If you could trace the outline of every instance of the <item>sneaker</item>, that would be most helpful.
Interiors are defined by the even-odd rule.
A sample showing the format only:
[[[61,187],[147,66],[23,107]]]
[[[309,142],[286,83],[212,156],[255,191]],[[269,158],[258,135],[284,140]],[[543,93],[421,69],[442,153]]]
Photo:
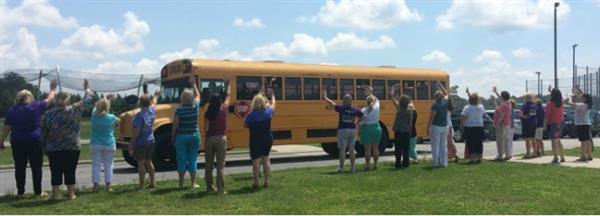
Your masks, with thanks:
[[[588,157],[587,160],[589,161],[593,161],[593,158],[592,157]]]
[[[566,162],[565,158],[563,158],[559,161],[562,163]]]
[[[496,156],[494,160],[497,161],[502,161],[503,160],[502,156],[497,156],[497,158]]]
[[[554,164],[559,164],[559,162],[558,158],[556,158],[552,160],[551,163]]]
[[[580,162],[587,162],[587,159],[582,157],[579,158],[575,161]]]
[[[510,161],[512,158],[512,156],[507,156],[509,157],[505,157],[504,160],[506,161]]]
[[[342,168],[338,168],[337,171],[337,173],[344,173],[344,169]]]

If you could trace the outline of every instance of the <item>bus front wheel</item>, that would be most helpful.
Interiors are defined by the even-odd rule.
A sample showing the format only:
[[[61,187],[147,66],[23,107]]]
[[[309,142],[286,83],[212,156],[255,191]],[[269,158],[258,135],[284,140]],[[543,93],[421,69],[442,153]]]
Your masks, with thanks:
[[[133,157],[133,156],[129,154],[129,150],[127,149],[123,149],[122,152],[122,154],[126,162],[130,165],[134,167],[137,167],[137,162]]]
[[[337,157],[339,152],[339,151],[337,147],[337,143],[322,143],[321,145],[323,150],[328,154],[331,156],[333,156]]]
[[[175,148],[171,141],[170,133],[166,132],[163,130],[156,134],[156,141],[152,160],[156,170],[173,170],[176,166],[176,159]],[[169,129],[165,131],[170,131]]]

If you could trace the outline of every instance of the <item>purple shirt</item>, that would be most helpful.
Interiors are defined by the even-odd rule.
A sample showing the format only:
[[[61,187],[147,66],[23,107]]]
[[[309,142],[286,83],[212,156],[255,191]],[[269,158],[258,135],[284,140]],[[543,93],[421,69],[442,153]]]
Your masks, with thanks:
[[[536,114],[536,127],[538,128],[542,128],[544,127],[544,123],[545,113],[543,105],[537,105]]]
[[[351,107],[347,108],[342,106],[343,105],[336,105],[335,107],[335,111],[339,113],[339,118],[338,129],[354,129],[356,128],[355,121],[355,117],[359,117],[359,118],[363,116],[363,113],[359,110],[355,108]]]
[[[47,103],[44,101],[37,101],[32,103],[24,105],[22,104],[18,104],[10,108],[6,115],[5,125],[11,125],[11,143],[18,142],[26,142],[33,141],[38,142],[40,141],[41,127],[41,117],[43,113],[47,108]]]
[[[535,125],[537,120],[536,115],[537,108],[537,104],[533,103],[534,102],[527,101],[522,105],[521,110],[523,114],[524,118],[522,118],[522,124],[531,124]]]
[[[150,144],[154,143],[153,127],[154,121],[156,117],[156,110],[153,106],[149,108],[142,108],[135,116],[133,120],[133,128],[141,128],[140,132],[136,140],[136,145],[145,144]]]

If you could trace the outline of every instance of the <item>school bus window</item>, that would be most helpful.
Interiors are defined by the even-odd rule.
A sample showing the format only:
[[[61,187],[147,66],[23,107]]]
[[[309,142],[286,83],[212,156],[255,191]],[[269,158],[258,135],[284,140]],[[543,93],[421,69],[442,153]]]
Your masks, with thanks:
[[[257,76],[238,76],[236,82],[237,91],[236,89],[237,96],[237,100],[252,100],[253,97],[259,92],[262,85],[262,81],[261,77]]]
[[[403,81],[402,84],[402,94],[405,95],[409,96],[410,98],[414,100],[415,98],[415,85],[414,81],[410,80],[412,81]]]
[[[386,90],[385,81],[383,80],[373,80],[373,84],[372,86],[373,90],[373,94],[379,99],[383,100],[385,99],[387,94],[385,93],[387,92]]]
[[[396,80],[388,80],[387,83],[387,88],[391,90],[397,91],[397,93],[401,95],[402,93],[402,89],[400,83],[400,81]],[[386,95],[389,95],[389,92],[386,92]],[[412,100],[412,97],[411,98]]]
[[[349,94],[353,96],[355,95],[354,80],[352,79],[340,79],[340,83],[341,91],[342,96],[346,94]]]
[[[358,90],[359,91],[355,94],[357,95],[356,99],[364,99],[366,98],[366,94],[365,96],[364,92],[361,87],[364,85],[371,85],[370,80],[368,79],[357,79],[356,82],[356,86]]]
[[[333,78],[323,78],[322,80],[322,84],[323,88],[327,93],[328,98],[332,99],[333,100],[337,100],[338,98],[337,79]]]
[[[429,98],[429,82],[427,81],[417,81],[417,100],[428,100]]]
[[[265,80],[266,85],[267,87],[271,87],[273,89],[273,93],[274,93],[277,99],[282,99],[283,93],[282,82],[282,78],[280,77],[273,77],[267,76]]]
[[[320,100],[320,91],[319,78],[304,78],[304,100]]]
[[[225,88],[225,84],[224,80],[220,79],[202,79],[200,83],[201,93],[201,106],[202,106],[208,102],[209,100],[210,95],[217,94],[221,95],[221,97],[225,98],[226,89]]]
[[[286,77],[285,80],[285,100],[301,100],[301,78],[296,78]]]

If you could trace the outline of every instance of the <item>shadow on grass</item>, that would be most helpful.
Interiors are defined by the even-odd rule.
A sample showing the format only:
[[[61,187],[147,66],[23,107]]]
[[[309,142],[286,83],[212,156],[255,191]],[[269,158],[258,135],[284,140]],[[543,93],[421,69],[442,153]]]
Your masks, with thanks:
[[[204,191],[200,192],[196,192],[184,194],[181,197],[185,199],[200,199],[210,195],[218,195],[215,193],[211,193]]]
[[[31,201],[24,202],[20,202],[9,204],[12,206],[16,208],[28,208],[35,207],[46,206],[61,203],[67,201],[66,199],[50,200],[46,198],[42,198]]]
[[[170,188],[165,188],[157,189],[151,192],[151,194],[157,195],[161,195],[173,192],[183,190],[176,187],[168,187]]]
[[[115,169],[114,168],[113,173],[118,174],[125,174],[138,173],[137,168],[133,167],[129,167],[131,168],[121,168]]]
[[[230,191],[229,193],[232,194],[249,194],[258,192],[262,190],[262,188],[260,188],[256,189],[251,186],[246,186],[248,187],[245,187]]]

